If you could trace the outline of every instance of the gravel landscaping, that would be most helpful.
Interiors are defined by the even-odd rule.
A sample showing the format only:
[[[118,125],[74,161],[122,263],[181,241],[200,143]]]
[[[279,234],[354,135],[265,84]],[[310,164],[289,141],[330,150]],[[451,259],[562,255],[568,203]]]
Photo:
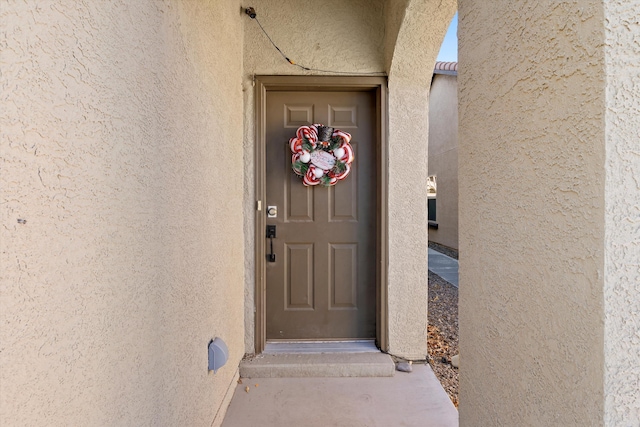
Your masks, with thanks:
[[[432,272],[429,272],[428,281],[428,350],[429,362],[435,374],[450,397],[454,405],[458,408],[458,394],[459,374],[458,369],[451,366],[451,357],[459,353],[458,344],[458,289]]]

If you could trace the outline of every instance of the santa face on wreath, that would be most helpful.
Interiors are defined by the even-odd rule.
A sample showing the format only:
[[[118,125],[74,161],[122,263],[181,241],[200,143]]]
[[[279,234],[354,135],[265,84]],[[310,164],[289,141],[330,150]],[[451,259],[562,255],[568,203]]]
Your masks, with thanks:
[[[350,143],[351,135],[345,132],[319,124],[308,126],[301,126],[296,133],[296,137],[290,139],[289,143],[292,153],[292,168],[295,173],[302,178],[304,186],[312,186],[320,184],[327,186],[335,185],[339,181],[345,178],[350,172],[350,166],[354,159],[353,149]]]

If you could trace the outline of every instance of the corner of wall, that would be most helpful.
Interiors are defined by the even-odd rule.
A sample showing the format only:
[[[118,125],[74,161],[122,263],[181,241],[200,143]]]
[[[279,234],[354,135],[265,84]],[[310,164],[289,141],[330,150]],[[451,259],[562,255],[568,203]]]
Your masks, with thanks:
[[[640,325],[640,270],[637,263],[640,258],[640,186],[637,175],[640,170],[640,155],[638,148],[640,121],[640,48],[637,42],[640,26],[637,10],[623,0],[608,0],[604,2],[605,18],[606,113],[605,120],[606,157],[605,212],[604,218],[605,230],[604,290],[605,322],[604,328],[605,346],[605,426],[640,425],[640,343],[638,332]]]

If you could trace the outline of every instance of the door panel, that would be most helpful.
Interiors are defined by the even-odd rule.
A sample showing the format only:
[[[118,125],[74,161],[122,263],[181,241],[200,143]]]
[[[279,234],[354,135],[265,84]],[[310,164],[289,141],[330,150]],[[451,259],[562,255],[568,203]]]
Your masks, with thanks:
[[[376,331],[376,194],[375,92],[325,92],[269,91],[266,102],[266,206],[278,206],[278,218],[267,218],[267,224],[276,226],[276,237],[273,241],[275,262],[266,262],[266,325],[267,339],[321,339],[374,338]],[[288,142],[300,125],[322,123],[351,133],[355,156],[350,175],[329,189],[321,186],[306,187],[291,169],[291,155]]]
[[[313,310],[314,306],[313,301],[314,290],[313,269],[313,244],[285,244],[285,248],[286,258],[284,263],[287,270],[285,274],[286,289],[285,310]]]
[[[331,296],[329,306],[329,310],[344,309],[357,309],[357,244],[330,244],[331,254],[329,270],[330,272],[330,290]]]

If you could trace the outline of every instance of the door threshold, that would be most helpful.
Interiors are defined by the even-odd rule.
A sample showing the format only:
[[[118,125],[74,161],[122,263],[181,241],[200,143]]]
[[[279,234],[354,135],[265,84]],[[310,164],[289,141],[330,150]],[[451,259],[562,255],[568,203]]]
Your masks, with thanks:
[[[395,365],[389,354],[378,352],[352,352],[344,353],[340,352],[320,353],[293,353],[267,354],[263,353],[254,357],[244,359],[240,364],[240,376],[244,378],[288,378],[311,377],[390,377],[394,375]]]
[[[267,341],[263,354],[311,354],[334,353],[369,353],[373,352],[377,353],[381,351],[375,346],[375,340],[352,340],[330,341]]]

